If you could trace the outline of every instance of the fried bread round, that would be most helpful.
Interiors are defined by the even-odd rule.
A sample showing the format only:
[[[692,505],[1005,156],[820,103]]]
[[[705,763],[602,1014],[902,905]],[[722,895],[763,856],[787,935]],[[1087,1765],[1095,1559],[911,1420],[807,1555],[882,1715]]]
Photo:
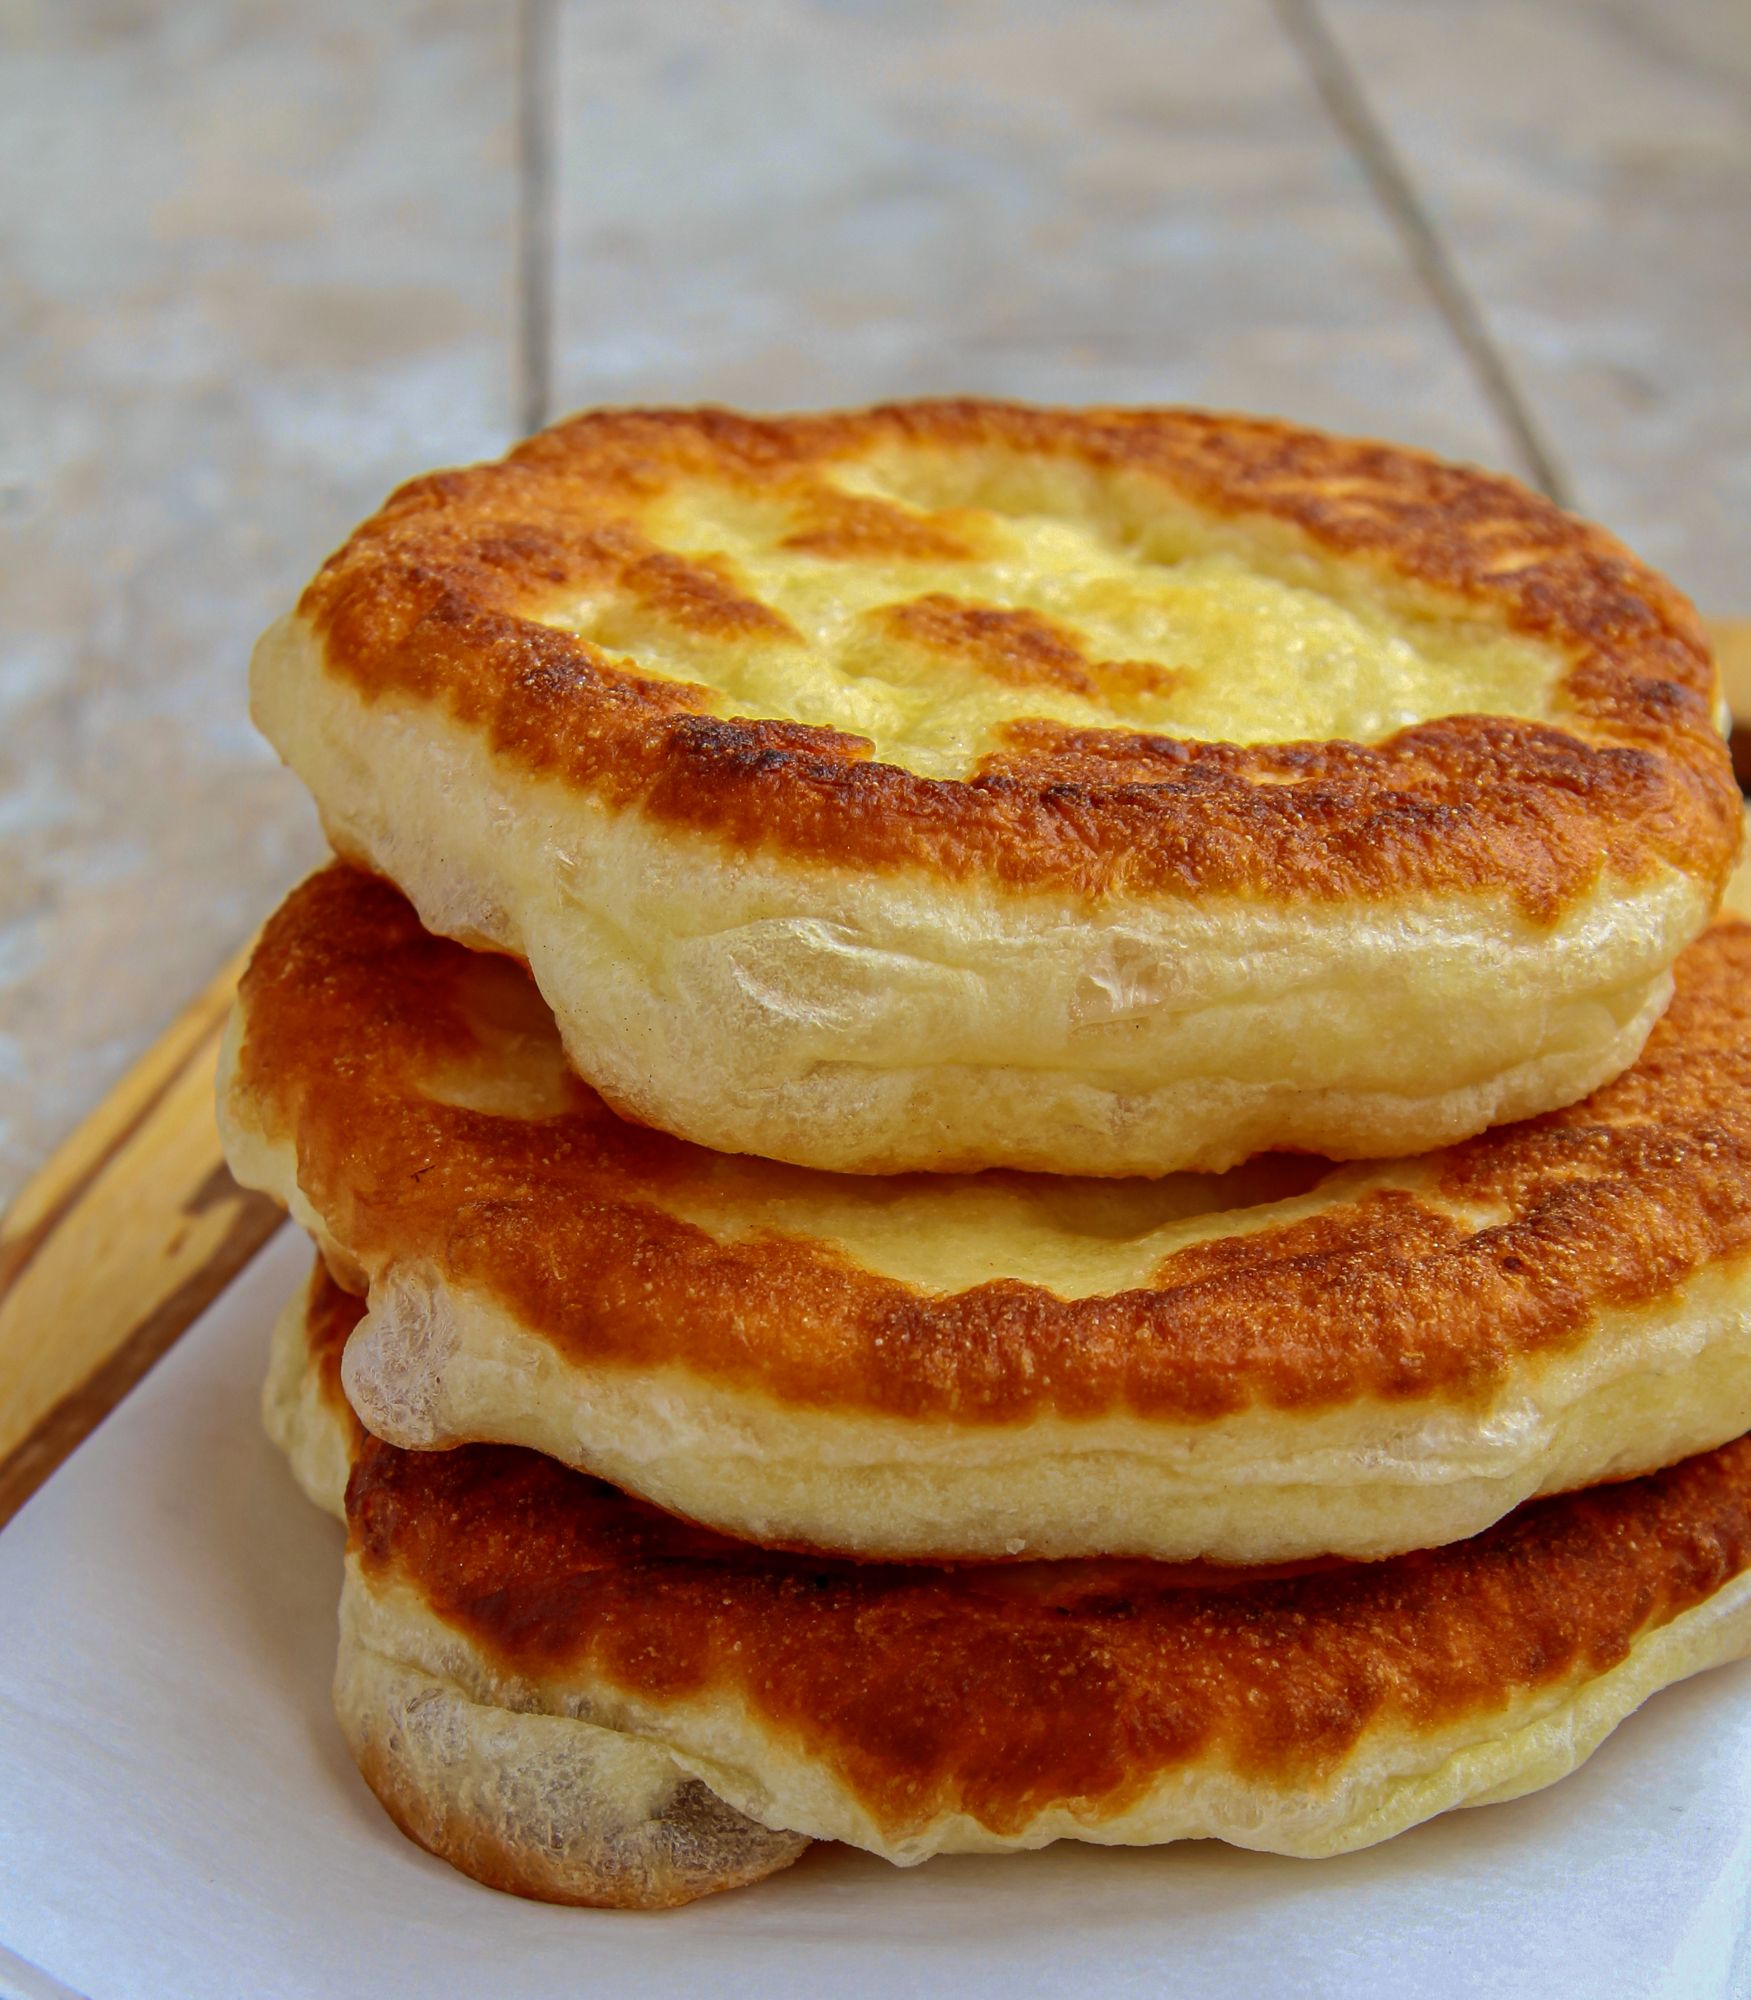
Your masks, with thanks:
[[[1712,911],[1740,834],[1711,658],[1691,607],[1615,542],[1508,481],[1382,445],[1191,411],[1058,411],[960,401],[761,421],[717,411],[596,413],[559,425],[494,464],[417,480],[357,532],[256,651],[256,720],[313,793],[335,850],[398,882],[431,929],[526,961],[578,1068],[621,1113],[716,1148],[845,1172],[1008,1167],[1104,1176],[1221,1169],[1273,1147],[1347,1158],[1411,1154],[1578,1098],[1629,1064],[1668,997],[1670,964]]]
[[[486,1885],[549,1902],[660,1910],[763,1878],[794,1861],[809,1844],[806,1837],[763,1827],[725,1803],[679,1765],[662,1745],[579,1718],[516,1711],[509,1704],[473,1702],[455,1686],[353,1641],[344,1637],[333,1690],[336,1713],[360,1771],[403,1833]],[[345,1401],[340,1382],[341,1347],[362,1306],[334,1285],[319,1260],[308,1286],[291,1300],[276,1326],[262,1409],[266,1425],[308,1496],[344,1520],[347,1477],[366,1437]]]
[[[666,1754],[729,1810],[771,1828],[848,1842],[905,1864],[942,1852],[1038,1847],[1059,1838],[1139,1845],[1201,1836],[1306,1857],[1365,1847],[1452,1807],[1515,1797],[1563,1777],[1656,1688],[1751,1650],[1751,1443],[1744,1439],[1656,1476],[1532,1504],[1469,1543],[1383,1562],[1260,1576],[1108,1561],[926,1567],[864,1564],[759,1551],[674,1519],[536,1454],[498,1446],[410,1454],[363,1436],[346,1497],[349,1537],[337,1698],[354,1743],[389,1744],[417,1695],[456,1733],[492,1733],[505,1784],[531,1789],[567,1731],[624,1731]],[[434,1770],[411,1746],[395,1760],[396,1810],[420,1824],[455,1825],[454,1752]]]
[[[369,1428],[407,1448],[493,1440],[539,1449],[690,1517],[761,1542],[894,1556],[1121,1555],[1266,1563],[1328,1553],[1372,1557],[1472,1535],[1531,1495],[1654,1469],[1751,1428],[1751,925],[1723,919],[1680,960],[1677,997],[1634,1069],[1581,1105],[1414,1161],[1362,1167],[1269,1156],[1225,1175],[1120,1183],[998,1173],[964,1177],[837,1177],[711,1152],[621,1121],[570,1070],[535,988],[516,965],[430,936],[390,885],[337,865],[304,883],[269,923],[245,977],[224,1061],[220,1111],[233,1171],[287,1203],[371,1309],[346,1352],[347,1390]]]

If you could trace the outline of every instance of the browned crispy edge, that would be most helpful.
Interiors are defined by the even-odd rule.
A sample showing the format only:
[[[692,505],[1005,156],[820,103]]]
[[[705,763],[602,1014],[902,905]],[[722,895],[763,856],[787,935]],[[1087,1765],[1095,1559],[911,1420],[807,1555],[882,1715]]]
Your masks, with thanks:
[[[590,412],[538,435],[497,464],[435,474],[404,487],[323,566],[299,607],[324,645],[326,666],[365,699],[428,702],[487,739],[495,756],[747,851],[872,870],[911,868],[1081,894],[1230,893],[1339,900],[1438,890],[1507,892],[1527,914],[1550,922],[1608,867],[1630,880],[1665,862],[1720,890],[1739,843],[1738,791],[1712,716],[1715,675],[1702,626],[1684,598],[1615,541],[1509,480],[1384,444],[1335,438],[1281,423],[1181,410],[1054,410],[964,399],[895,405],[849,414],[758,419],[715,410]],[[785,642],[783,617],[738,590],[725,565],[681,559],[638,534],[638,510],[672,483],[703,478],[761,490],[796,516],[790,542],[829,559],[890,551],[954,558],[966,525],[828,493],[813,474],[881,443],[1075,457],[1101,473],[1140,474],[1211,514],[1286,522],[1326,552],[1442,592],[1461,610],[1554,645],[1567,660],[1561,728],[1474,714],[1415,725],[1372,747],[1343,742],[1236,746],[1022,720],[971,781],[935,780],[872,759],[867,741],[798,722],[715,717],[704,688],[639,676],[587,641],[536,622],[543,602],[603,580],[707,643]],[[1005,641],[1021,678],[1088,668],[1033,630]]]
[[[295,1147],[299,1183],[337,1243],[371,1274],[401,1262],[430,1263],[446,1283],[489,1296],[573,1363],[635,1371],[671,1367],[792,1406],[981,1425],[1129,1410],[1147,1418],[1196,1422],[1260,1405],[1306,1410],[1357,1401],[1482,1400],[1527,1359],[1584,1341],[1599,1310],[1659,1300],[1702,1268],[1751,1249],[1751,926],[1723,920],[1680,958],[1675,1001],[1631,1071],[1572,1109],[1490,1132],[1430,1157],[1439,1192],[1506,1215],[1475,1231],[1407,1191],[1379,1191],[1317,1214],[1176,1251],[1141,1289],[1066,1301],[1039,1285],[1001,1278],[952,1295],[925,1293],[869,1271],[825,1244],[775,1232],[724,1242],[660,1209],[662,1196],[697,1177],[767,1189],[802,1171],[724,1158],[617,1118],[578,1080],[566,1113],[533,1123],[443,1104],[422,1094],[422,1077],[479,1054],[459,993],[478,961],[461,946],[429,936],[390,885],[336,865],[298,887],[267,926],[242,984],[245,1025],[236,1088],[245,1117]]]

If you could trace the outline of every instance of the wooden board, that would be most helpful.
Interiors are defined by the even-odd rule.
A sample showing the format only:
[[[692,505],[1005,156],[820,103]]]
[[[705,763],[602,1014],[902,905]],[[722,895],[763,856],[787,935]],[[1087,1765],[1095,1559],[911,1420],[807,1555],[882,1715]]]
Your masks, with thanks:
[[[241,954],[182,1015],[48,1161],[0,1223],[0,1525],[129,1391],[272,1234],[282,1217],[273,1202],[238,1188],[222,1161],[213,1109],[213,1079],[219,1039],[243,961]]]
[[[273,1203],[237,1188],[224,1166],[213,1115],[213,1073],[224,1021],[245,957],[237,957],[48,1161],[0,1224],[0,1526],[118,1402],[259,1250],[282,1219]],[[1712,629],[1735,712],[1751,716],[1751,620],[1718,622]]]

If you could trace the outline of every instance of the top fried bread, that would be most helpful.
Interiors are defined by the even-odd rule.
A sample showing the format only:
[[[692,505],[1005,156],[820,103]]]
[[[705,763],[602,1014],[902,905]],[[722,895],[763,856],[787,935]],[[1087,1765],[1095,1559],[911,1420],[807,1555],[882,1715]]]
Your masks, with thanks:
[[[256,717],[314,793],[335,847],[399,883],[434,930],[523,957],[556,1016],[571,1060],[621,1112],[718,1148],[853,1172],[1012,1166],[1101,1175],[1221,1168],[1271,1146],[1349,1157],[1409,1153],[1574,1100],[1630,1063],[1670,993],[1670,965],[1712,910],[1738,843],[1736,793],[1716,725],[1714,669],[1690,607],[1607,537],[1505,481],[1390,448],[1194,412],[1055,412],[953,402],[767,421],[714,412],[617,412],[576,418],[492,465],[416,481],[356,533],[257,650]]]
[[[303,884],[266,928],[243,984],[221,1092],[227,1147],[238,1177],[287,1201],[371,1310],[347,1349],[348,1393],[376,1433],[408,1447],[485,1440],[528,1445],[753,1540],[903,1555],[1126,1554],[1263,1563],[1328,1553],[1374,1556],[1472,1535],[1527,1496],[1658,1467],[1751,1427],[1751,925],[1722,920],[1679,961],[1678,997],[1633,1070],[1580,1105],[1413,1162],[1339,1168],[1267,1158],[1220,1178],[1107,1183],[1007,1174],[886,1180],[821,1174],[700,1149],[619,1121],[565,1065],[549,1015],[518,967],[429,936],[390,886],[337,866]]]

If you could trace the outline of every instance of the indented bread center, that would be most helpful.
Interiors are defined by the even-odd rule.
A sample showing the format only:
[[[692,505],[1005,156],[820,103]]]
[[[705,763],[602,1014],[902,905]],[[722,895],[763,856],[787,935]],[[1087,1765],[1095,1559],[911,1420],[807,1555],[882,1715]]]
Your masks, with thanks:
[[[721,715],[808,723],[867,739],[878,759],[936,778],[967,778],[1027,720],[1231,743],[1343,740],[1367,743],[1436,717],[1475,712],[1547,720],[1565,664],[1553,651],[1468,612],[1414,601],[1382,574],[1325,559],[1275,526],[1215,517],[1177,503],[1128,510],[1078,477],[1007,491],[1001,479],[860,464],[826,465],[764,481],[687,480],[649,497],[608,538],[621,561],[597,564],[584,592],[539,614],[602,647],[634,673],[703,688]]]

